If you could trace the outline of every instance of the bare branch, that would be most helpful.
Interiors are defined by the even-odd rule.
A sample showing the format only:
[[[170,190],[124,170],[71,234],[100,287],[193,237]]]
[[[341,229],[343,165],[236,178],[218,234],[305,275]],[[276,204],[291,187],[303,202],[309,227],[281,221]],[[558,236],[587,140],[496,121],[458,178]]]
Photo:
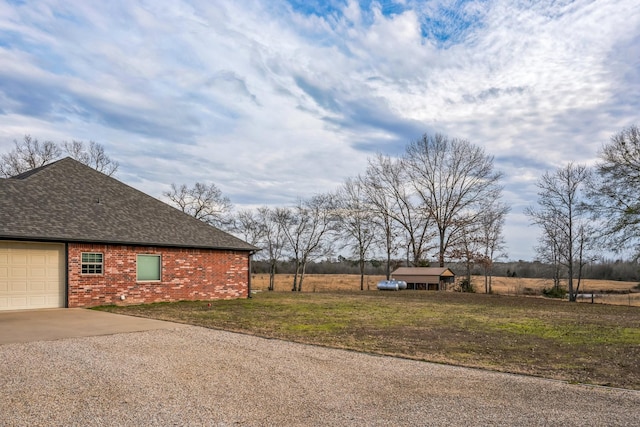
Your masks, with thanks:
[[[443,267],[447,251],[450,246],[461,239],[470,226],[478,221],[482,204],[492,203],[499,199],[502,189],[499,184],[502,174],[493,170],[493,157],[486,155],[483,149],[473,145],[466,140],[450,139],[443,135],[430,136],[425,134],[422,138],[409,145],[406,152],[405,161],[410,178],[425,210],[435,223],[438,232],[439,252],[438,250],[439,265]]]
[[[214,226],[221,228],[227,228],[231,226],[232,222],[230,215],[233,206],[228,198],[223,195],[220,189],[214,184],[196,183],[191,189],[184,184],[178,187],[176,184],[171,184],[171,190],[163,192],[163,195],[169,199],[174,205],[182,211],[202,221]]]
[[[21,143],[14,139],[14,149],[8,153],[0,156],[0,175],[6,177],[14,176],[45,165],[54,161],[60,157],[61,151],[54,142],[50,141],[39,142],[37,139],[33,138],[29,135],[25,135]]]

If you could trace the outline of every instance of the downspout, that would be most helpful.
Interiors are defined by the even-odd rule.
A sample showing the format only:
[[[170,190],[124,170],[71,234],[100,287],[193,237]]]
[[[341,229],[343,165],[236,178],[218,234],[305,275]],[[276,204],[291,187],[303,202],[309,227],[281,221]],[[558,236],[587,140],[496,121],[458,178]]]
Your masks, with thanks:
[[[68,242],[64,242],[65,251],[64,255],[65,263],[64,261],[65,269],[65,295],[64,306],[65,308],[69,308],[69,259]]]
[[[249,299],[252,298],[251,293],[251,288],[252,268],[252,256],[254,255],[255,251],[251,251],[249,252],[248,265],[248,282],[247,280],[248,286],[248,294],[247,298]]]

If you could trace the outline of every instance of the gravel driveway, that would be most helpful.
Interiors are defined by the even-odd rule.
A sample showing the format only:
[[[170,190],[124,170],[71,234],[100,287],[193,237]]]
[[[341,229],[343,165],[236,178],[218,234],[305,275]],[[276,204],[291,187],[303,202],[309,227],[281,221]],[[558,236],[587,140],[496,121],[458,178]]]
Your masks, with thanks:
[[[446,425],[538,425],[543,426],[640,425],[640,392],[575,385],[554,381],[370,355],[298,344],[193,327],[5,345],[0,346],[0,426],[68,425],[123,426],[229,426],[238,425],[273,426],[344,425],[353,426]]]

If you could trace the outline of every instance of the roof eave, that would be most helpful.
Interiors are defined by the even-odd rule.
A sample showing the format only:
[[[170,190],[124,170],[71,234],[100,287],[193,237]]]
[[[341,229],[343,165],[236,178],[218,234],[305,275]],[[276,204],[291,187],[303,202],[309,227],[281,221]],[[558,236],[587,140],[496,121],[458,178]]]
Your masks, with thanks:
[[[244,252],[256,252],[261,249],[253,246],[247,247],[195,245],[186,245],[157,242],[141,242],[118,240],[80,239],[59,237],[27,236],[0,235],[0,240],[27,241],[47,242],[58,243],[83,243],[96,244],[115,245],[138,246],[148,246],[174,248],[195,249],[226,250]]]

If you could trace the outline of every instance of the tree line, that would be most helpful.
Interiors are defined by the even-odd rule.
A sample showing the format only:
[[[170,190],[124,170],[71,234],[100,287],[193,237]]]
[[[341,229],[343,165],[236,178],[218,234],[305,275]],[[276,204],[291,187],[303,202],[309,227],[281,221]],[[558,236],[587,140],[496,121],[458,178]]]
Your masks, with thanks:
[[[502,201],[501,173],[494,170],[493,157],[466,140],[426,134],[407,146],[404,155],[395,157],[380,154],[368,159],[368,166],[363,173],[347,179],[336,191],[299,201],[296,206],[240,211],[236,217],[232,229],[248,241],[264,249],[259,258],[270,264],[271,286],[279,260],[291,258],[295,267],[292,290],[300,290],[308,262],[345,252],[359,268],[363,288],[366,261],[383,254],[386,277],[390,275],[393,260],[403,254],[408,266],[443,265],[452,261],[462,268],[468,281],[472,272],[480,269],[485,278],[485,292],[491,293],[491,279],[496,261],[506,256],[503,228],[510,207]],[[525,215],[541,230],[539,243],[535,248],[538,262],[551,268],[549,274],[558,288],[565,280],[570,301],[575,301],[586,273],[592,276],[614,270],[603,261],[603,251],[631,254],[632,262],[626,264],[624,277],[637,277],[640,251],[640,132],[635,125],[614,134],[600,151],[598,163],[592,168],[571,162],[555,170],[545,172],[536,183],[539,191],[537,202],[525,209]]]
[[[603,259],[587,264],[584,268],[582,276],[586,279],[633,282],[640,283],[640,270],[636,262],[610,259]],[[554,276],[554,266],[540,261],[531,261],[519,260],[517,261],[495,261],[492,269],[494,277],[506,277],[548,279],[552,280]],[[354,275],[359,274],[359,266],[355,261],[340,255],[337,257],[325,258],[308,263],[307,274],[343,274]],[[385,275],[385,266],[383,261],[378,259],[371,259],[366,263],[365,274],[380,276]],[[252,263],[252,273],[257,274],[269,274],[269,265],[266,261],[258,259]],[[278,262],[277,269],[278,273],[291,275],[294,271],[293,263],[288,258]],[[458,263],[448,263],[447,266],[457,273],[464,272],[465,266]],[[397,258],[391,261],[393,268],[406,266],[406,259]],[[483,269],[481,265],[473,265],[471,274],[475,276],[483,276]]]
[[[365,172],[349,178],[335,190],[298,200],[293,206],[244,209],[233,214],[231,206],[213,184],[207,186],[200,183],[191,188],[174,186],[163,195],[186,213],[210,211],[210,216],[201,218],[213,225],[221,226],[261,249],[255,259],[268,266],[271,291],[274,287],[274,278],[283,260],[290,260],[293,270],[292,291],[301,291],[308,264],[343,253],[359,268],[360,288],[364,289],[366,266],[374,259],[383,258],[384,273],[389,278],[395,261],[400,256],[410,266],[444,265],[451,260],[463,261],[468,278],[474,265],[482,265],[487,291],[490,292],[491,269],[495,260],[506,255],[502,230],[509,208],[502,200],[501,173],[494,169],[494,158],[466,140],[426,134],[407,146],[403,156],[395,157],[379,154],[369,159]],[[201,209],[205,198],[208,209]],[[216,194],[208,199],[205,194]]]
[[[235,234],[261,249],[255,258],[270,274],[270,290],[274,288],[274,277],[285,261],[289,262],[293,272],[292,291],[300,291],[309,265],[342,253],[358,268],[362,290],[367,269],[374,261],[387,277],[400,258],[407,266],[424,266],[456,263],[468,278],[479,270],[484,276],[485,292],[490,293],[496,261],[506,257],[503,227],[510,208],[502,199],[502,173],[494,169],[494,159],[481,148],[464,139],[426,134],[407,145],[404,154],[397,157],[381,154],[370,157],[363,173],[348,178],[335,190],[298,200],[292,206],[234,210],[231,202],[214,184],[196,183],[192,187],[174,184],[162,195],[178,209],[210,224]],[[550,267],[555,286],[566,280],[570,300],[575,300],[588,267],[601,258],[603,250],[621,253],[631,251],[636,262],[640,253],[640,132],[635,125],[614,135],[600,151],[598,163],[593,167],[573,163],[544,173],[537,182],[538,200],[524,211],[531,222],[540,228],[541,236],[536,248],[537,260]],[[12,176],[54,161],[64,153],[109,175],[115,173],[119,164],[108,157],[99,143],[75,141],[58,144],[25,136],[22,142],[14,141],[15,149],[0,157],[0,176]]]

